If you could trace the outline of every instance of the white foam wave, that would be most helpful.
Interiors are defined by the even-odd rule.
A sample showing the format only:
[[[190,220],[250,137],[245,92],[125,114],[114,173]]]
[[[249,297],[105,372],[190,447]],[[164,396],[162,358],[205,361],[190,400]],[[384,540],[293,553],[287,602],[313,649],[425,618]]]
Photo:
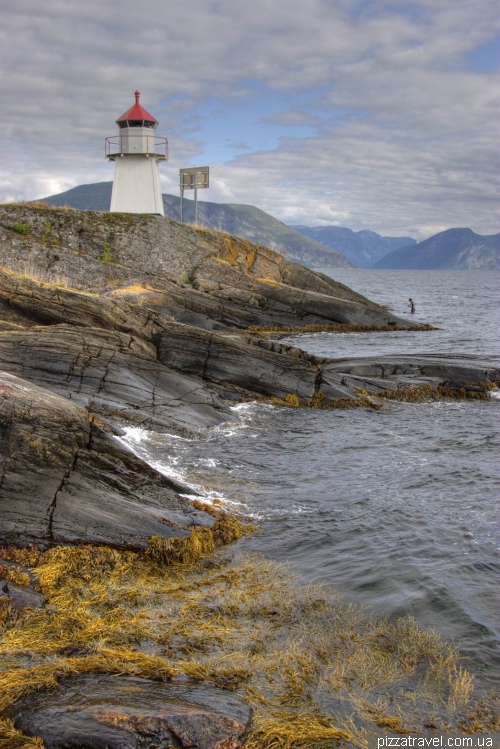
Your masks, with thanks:
[[[190,500],[202,501],[212,505],[216,504],[230,506],[233,511],[252,516],[248,507],[244,503],[228,499],[223,493],[216,491],[189,481],[186,469],[183,469],[180,456],[169,455],[159,460],[155,459],[151,454],[150,450],[152,446],[157,447],[161,444],[166,447],[173,441],[193,442],[191,440],[167,433],[162,434],[137,427],[125,427],[123,435],[114,438],[159,473],[171,479],[186,489],[180,495]],[[202,459],[195,462],[199,465],[212,468],[216,467],[219,463],[214,459]]]

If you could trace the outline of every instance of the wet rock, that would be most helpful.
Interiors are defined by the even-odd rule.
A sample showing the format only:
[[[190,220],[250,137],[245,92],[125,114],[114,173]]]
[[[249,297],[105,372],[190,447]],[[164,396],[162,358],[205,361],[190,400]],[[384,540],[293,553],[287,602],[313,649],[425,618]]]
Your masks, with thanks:
[[[0,578],[0,600],[9,600],[19,612],[27,608],[41,608],[45,603],[45,597],[31,586],[21,586],[9,581],[4,580]]]
[[[440,354],[409,354],[407,355],[382,356],[329,360],[327,367],[330,372],[339,372],[359,377],[382,378],[405,376],[414,376],[436,378],[443,382],[447,380],[472,383],[497,381],[500,377],[500,357],[496,356],[485,357],[474,355]]]
[[[49,539],[49,528],[54,498],[73,462],[79,449],[89,443],[90,426],[87,412],[82,408],[48,391],[9,375],[3,373],[0,380],[0,466],[2,477],[2,490],[0,502],[0,540],[5,541],[20,536],[47,544]]]
[[[480,356],[435,355],[416,354],[385,357],[368,357],[347,359],[327,360],[321,365],[320,388],[327,397],[324,405],[328,405],[328,398],[352,398],[355,392],[364,391],[371,395],[384,395],[388,392],[395,393],[402,387],[415,388],[426,386],[433,391],[439,388],[442,395],[473,398],[474,394],[486,398],[488,384],[500,381],[500,358],[492,356],[487,359]]]
[[[30,736],[41,736],[47,749],[154,749],[171,746],[186,749],[239,749],[242,745],[251,720],[251,709],[240,697],[211,686],[187,683],[158,683],[134,677],[117,677],[86,675],[64,680],[55,691],[31,695],[9,712],[9,717],[13,718],[17,728]]]

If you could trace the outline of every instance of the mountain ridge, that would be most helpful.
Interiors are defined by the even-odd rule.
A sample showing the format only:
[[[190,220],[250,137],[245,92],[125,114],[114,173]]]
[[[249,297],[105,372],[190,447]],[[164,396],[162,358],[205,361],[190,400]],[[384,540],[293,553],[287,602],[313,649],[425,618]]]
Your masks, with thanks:
[[[399,248],[389,253],[374,264],[372,269],[411,269],[496,270],[500,270],[500,233],[493,235],[480,235],[467,228],[453,228],[437,234],[413,246]]]
[[[415,245],[417,241],[410,237],[384,237],[372,230],[361,230],[356,232],[345,227],[333,226],[312,227],[301,225],[290,225],[297,231],[331,248],[341,252],[355,265],[364,268],[369,268],[382,257],[393,250],[403,246]]]

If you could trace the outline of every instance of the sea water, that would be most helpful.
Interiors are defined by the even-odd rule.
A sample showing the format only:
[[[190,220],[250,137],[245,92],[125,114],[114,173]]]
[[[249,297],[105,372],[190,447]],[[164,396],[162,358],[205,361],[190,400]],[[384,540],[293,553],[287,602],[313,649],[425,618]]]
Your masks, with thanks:
[[[302,581],[320,581],[337,589],[345,599],[361,604],[378,616],[413,615],[423,627],[433,627],[444,637],[455,642],[485,677],[500,679],[499,602],[500,574],[498,498],[499,492],[500,399],[487,401],[418,404],[390,403],[382,410],[322,411],[276,407],[266,404],[246,404],[234,407],[231,422],[190,440],[129,430],[128,444],[160,469],[187,482],[210,499],[220,498],[235,510],[257,519],[259,530],[238,543],[243,552],[259,552],[289,565]],[[416,300],[415,320],[439,326],[440,330],[420,333],[401,332],[291,336],[285,341],[322,356],[337,357],[406,353],[498,354],[500,272],[331,270],[320,269],[375,301],[390,306],[396,314],[407,314],[408,297]]]

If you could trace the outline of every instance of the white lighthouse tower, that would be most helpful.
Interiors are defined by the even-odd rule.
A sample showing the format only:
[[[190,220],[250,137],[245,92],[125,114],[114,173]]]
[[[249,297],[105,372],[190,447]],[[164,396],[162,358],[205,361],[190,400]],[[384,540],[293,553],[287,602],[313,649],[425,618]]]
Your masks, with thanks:
[[[115,164],[110,212],[120,212],[164,215],[163,204],[158,167],[158,163],[168,159],[168,142],[166,138],[156,136],[155,131],[158,124],[157,120],[143,108],[139,101],[141,92],[135,91],[135,105],[116,120],[120,134],[106,139],[106,157]]]

